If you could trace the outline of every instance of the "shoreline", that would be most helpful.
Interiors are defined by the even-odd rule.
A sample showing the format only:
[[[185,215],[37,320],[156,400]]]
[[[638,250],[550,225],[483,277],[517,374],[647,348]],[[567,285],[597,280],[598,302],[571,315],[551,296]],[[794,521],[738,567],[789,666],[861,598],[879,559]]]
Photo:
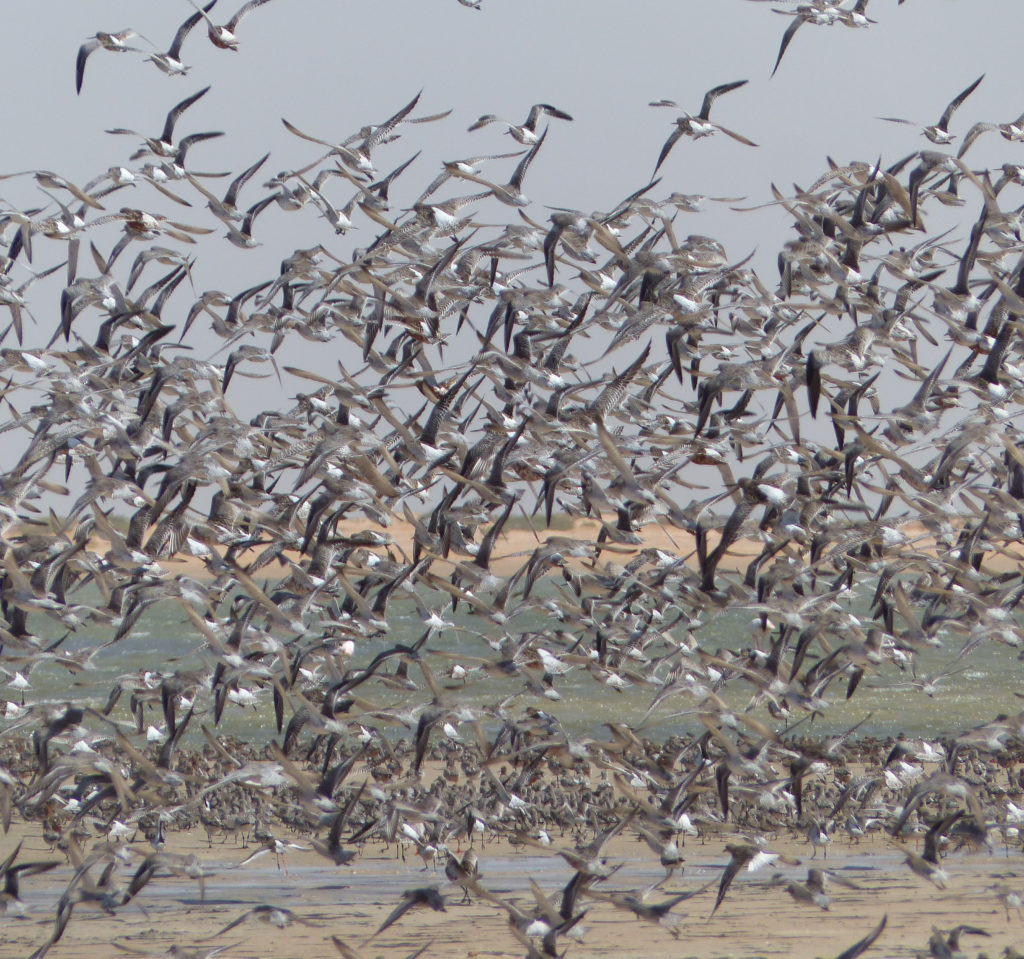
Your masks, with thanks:
[[[337,937],[362,956],[401,956],[426,944],[425,956],[510,957],[523,956],[502,906],[474,895],[469,905],[459,904],[462,890],[445,880],[443,862],[424,871],[414,853],[368,843],[352,866],[333,868],[315,853],[290,848],[279,866],[270,851],[241,865],[259,847],[228,843],[209,846],[201,829],[167,833],[167,853],[194,856],[210,871],[203,899],[193,878],[164,876],[154,879],[132,901],[109,916],[83,903],[50,955],[99,959],[123,953],[120,947],[150,955],[175,954],[169,949],[229,947],[223,955],[240,959],[271,956],[287,959],[336,954],[330,937]],[[990,956],[1024,941],[1021,920],[1010,920],[990,887],[1000,876],[1012,882],[1024,865],[1019,855],[975,853],[948,859],[949,885],[943,892],[911,874],[890,839],[869,837],[857,845],[833,842],[827,860],[819,853],[812,862],[809,844],[788,834],[771,838],[769,848],[790,861],[737,877],[717,912],[710,916],[721,874],[730,857],[721,840],[689,840],[683,849],[685,868],[649,896],[650,903],[666,902],[675,894],[709,888],[670,910],[668,923],[643,922],[606,899],[583,897],[583,944],[560,940],[570,955],[670,957],[689,956],[788,956],[797,959],[836,954],[866,935],[886,915],[888,925],[871,954],[882,958],[926,948],[934,928],[948,929],[960,921],[985,928],[991,938],[964,938],[969,953],[983,947]],[[554,902],[573,871],[557,858],[528,854],[499,839],[477,844],[481,885],[517,909],[528,910],[536,905],[528,884],[531,877]],[[25,955],[47,938],[53,907],[74,870],[64,866],[24,881],[29,920],[5,923],[8,947]],[[622,867],[613,877],[592,886],[599,897],[638,893],[665,875],[636,840],[618,836],[607,852]],[[829,910],[793,901],[785,885],[804,880],[808,866],[825,867],[852,887],[831,882]],[[404,889],[437,886],[448,898],[443,912],[415,908],[378,936],[370,938],[398,902]],[[0,856],[23,840],[23,860],[52,858],[33,830],[17,822],[0,844]],[[258,922],[255,916],[224,932],[225,927],[261,903],[292,910],[296,918],[281,930]],[[143,840],[129,845],[131,859],[116,874],[126,882],[152,848]],[[308,837],[275,828],[277,838],[308,847]]]
[[[526,564],[535,550],[545,545],[566,550],[566,561],[576,569],[591,569],[590,564],[571,554],[572,547],[594,550],[600,545],[599,560],[594,569],[613,573],[645,550],[658,550],[683,560],[690,570],[699,570],[694,535],[684,530],[657,523],[648,524],[636,536],[638,543],[596,542],[603,524],[596,520],[578,519],[566,526],[562,517],[550,528],[513,527],[504,531],[497,541],[491,567],[496,575],[509,576]],[[390,551],[402,562],[411,561],[415,529],[407,519],[396,517],[387,528],[367,521],[343,520],[337,524],[337,537],[349,539],[369,530],[387,536],[391,542],[385,545],[363,547],[369,551],[384,556]],[[183,574],[199,580],[213,579],[215,574],[201,557],[180,552],[173,557],[156,559],[157,563],[169,574]],[[741,538],[734,543],[717,567],[724,572],[742,572],[762,550],[762,544],[750,538]],[[1024,569],[1024,547],[1014,550],[1004,546],[986,551],[983,569],[989,575]],[[920,522],[896,524],[908,539],[917,541],[920,552],[936,554],[936,540]],[[288,567],[276,560],[258,571],[260,575],[282,578],[288,574]],[[94,536],[86,548],[104,557],[112,549],[109,541]],[[471,562],[473,557],[453,552],[448,558],[436,558],[435,563],[451,568],[458,562]],[[260,555],[261,550],[251,549],[238,554],[236,561],[244,568]],[[300,565],[304,556],[296,551],[284,551],[281,555],[289,563]],[[708,549],[714,549],[720,534],[715,530],[708,530]],[[802,554],[807,550],[794,543]]]
[[[524,948],[509,929],[509,912],[530,916],[538,905],[532,879],[556,909],[578,866],[573,852],[605,836],[597,855],[608,878],[586,881],[576,904],[583,944],[559,937],[558,954],[654,959],[736,956],[811,958],[835,955],[869,933],[886,916],[888,925],[871,956],[896,956],[927,948],[932,931],[960,924],[983,927],[991,937],[964,941],[993,954],[1024,943],[1024,920],[1007,913],[995,886],[1024,895],[1024,852],[1019,831],[1008,820],[989,825],[990,846],[971,849],[952,833],[939,867],[948,875],[939,888],[908,869],[905,859],[922,854],[921,830],[952,806],[937,795],[908,818],[903,840],[894,839],[872,812],[891,808],[884,785],[873,801],[846,790],[906,766],[891,757],[888,741],[850,743],[843,759],[806,773],[801,817],[792,806],[771,809],[772,787],[740,776],[731,786],[729,820],[723,819],[712,776],[697,776],[688,789],[696,799],[663,837],[674,837],[683,862],[669,876],[652,844],[666,815],[661,790],[631,784],[627,772],[660,760],[645,742],[646,759],[614,734],[610,741],[590,746],[588,762],[552,757],[525,780],[526,757],[499,753],[481,768],[466,750],[437,742],[418,773],[408,766],[412,745],[353,753],[350,773],[328,805],[315,797],[318,764],[225,740],[177,753],[177,780],[138,756],[123,771],[123,804],[112,796],[84,815],[66,803],[73,784],[91,793],[86,778],[110,765],[51,743],[50,770],[64,768],[66,789],[44,802],[23,742],[6,742],[3,768],[19,783],[10,831],[0,838],[0,860],[18,849],[17,863],[56,862],[51,872],[27,872],[20,883],[28,919],[4,925],[11,956],[27,956],[47,941],[62,894],[76,899],[72,920],[48,954],[57,959],[102,959],[123,953],[184,957],[225,945],[228,959],[297,959],[334,954],[334,936],[360,957],[404,957],[426,944],[425,957],[522,957]],[[1024,802],[1020,751],[989,759],[965,749],[957,761],[965,778],[980,773],[987,804]],[[774,859],[754,873],[741,867],[716,912],[714,902],[734,850],[755,844]],[[478,856],[479,889],[470,883],[470,904],[461,904],[462,889],[444,877],[448,856],[461,857],[472,847]],[[428,887],[446,897],[444,912],[417,907],[375,936],[407,890]],[[336,867],[313,847],[324,843],[333,810],[350,807],[340,839],[352,860]],[[811,868],[828,870],[826,910],[797,898]],[[639,921],[629,901],[656,906],[685,895],[661,922]],[[831,740],[794,740],[788,745],[804,754],[823,754]],[[266,905],[292,918],[282,929],[257,922]],[[150,880],[123,902],[147,856],[154,867]],[[867,834],[855,841],[842,825],[857,809]],[[807,823],[827,822],[830,841],[812,845]],[[941,774],[943,764],[921,760],[916,782]],[[99,750],[117,764],[130,757],[123,742]],[[702,771],[677,759],[673,777]],[[156,823],[166,816],[162,847],[155,853]],[[97,909],[97,893],[106,889],[109,913]]]

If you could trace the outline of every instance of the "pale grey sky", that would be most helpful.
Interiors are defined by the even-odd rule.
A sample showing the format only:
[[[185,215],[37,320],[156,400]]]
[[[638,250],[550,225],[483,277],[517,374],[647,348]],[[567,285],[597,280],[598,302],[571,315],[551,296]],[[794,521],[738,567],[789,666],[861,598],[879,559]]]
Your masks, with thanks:
[[[209,83],[212,92],[183,116],[176,133],[223,129],[224,138],[195,146],[189,158],[193,169],[240,171],[269,149],[272,157],[240,197],[244,206],[258,199],[266,176],[316,159],[319,148],[289,135],[280,118],[325,139],[339,141],[365,124],[381,122],[423,89],[418,114],[452,109],[452,116],[435,124],[402,127],[402,138],[374,154],[381,173],[423,150],[392,193],[395,208],[410,202],[446,160],[516,148],[496,124],[470,134],[466,129],[481,113],[495,113],[521,122],[532,102],[550,102],[575,116],[574,123],[552,121],[550,133],[525,182],[530,217],[544,223],[551,205],[606,210],[648,180],[676,112],[646,105],[666,97],[695,113],[707,88],[746,77],[748,85],[717,100],[711,117],[761,144],[754,150],[722,135],[678,143],[664,164],[655,197],[676,191],[742,198],[745,207],[771,200],[770,184],[809,186],[826,167],[825,159],[891,162],[929,145],[916,128],[877,120],[885,114],[933,123],[954,95],[984,71],[986,79],[954,118],[953,131],[961,134],[976,120],[1005,121],[1024,111],[1018,49],[1024,23],[1024,3],[1009,0],[872,0],[867,13],[878,22],[867,29],[801,27],[774,78],[768,79],[789,17],[772,12],[784,4],[743,0],[646,0],[633,4],[603,0],[484,0],[480,12],[450,0],[388,0],[348,4],[335,0],[274,0],[251,13],[239,26],[240,51],[215,50],[199,26],[183,46],[191,74],[170,79],[137,55],[92,54],[80,97],[74,92],[75,51],[91,33],[134,27],[162,51],[192,8],[183,0],[154,3],[65,0],[5,7],[6,127],[0,154],[1,170],[50,169],[80,183],[127,158],[137,143],[102,132],[118,125],[156,135],[170,106]],[[290,214],[270,207],[256,223],[256,250],[238,250],[223,241],[223,227],[199,206],[189,210],[161,202],[151,191],[124,190],[110,198],[110,209],[139,204],[196,225],[216,227],[216,234],[197,243],[196,287],[234,292],[271,274],[292,250],[321,241],[342,260],[372,241],[376,229],[365,219],[345,237],[333,237],[312,207]],[[714,236],[736,261],[757,249],[755,262],[769,288],[776,282],[775,254],[790,231],[790,217],[777,207],[746,214],[712,202],[700,214],[680,214],[676,231]],[[30,299],[40,327],[27,330],[26,345],[45,343],[55,326],[58,285],[50,282]],[[1007,144],[989,133],[968,154],[975,169],[1024,153],[1024,144]],[[46,202],[31,179],[0,181],[5,204],[23,207]],[[483,223],[507,222],[517,214],[491,199],[473,207]],[[964,238],[980,204],[971,190],[967,207],[950,215]],[[117,223],[87,233],[103,252],[117,242]],[[36,269],[64,255],[56,243],[38,242]],[[223,0],[214,11],[220,23],[230,18],[240,4]],[[484,171],[497,179],[512,165],[506,160]],[[183,317],[190,293],[183,287],[175,301]],[[340,180],[334,198],[341,204],[348,196]],[[458,184],[438,196],[467,192]],[[287,346],[281,362],[297,361]]]
[[[952,96],[983,71],[988,75],[954,121],[962,132],[974,119],[1008,119],[1024,110],[1018,52],[1024,5],[1010,0],[873,0],[867,11],[879,22],[867,29],[802,27],[774,78],[768,79],[788,18],[771,12],[781,4],[731,0],[649,0],[636,4],[596,0],[485,0],[479,12],[451,0],[391,0],[356,5],[329,0],[273,0],[242,20],[238,53],[215,50],[197,28],[184,45],[191,74],[170,79],[137,56],[96,52],[90,59],[81,97],[74,92],[74,59],[79,44],[94,31],[136,27],[161,51],[192,8],[185,2],[64,2],[9,5],[5,11],[6,121],[2,168],[52,167],[81,180],[128,156],[132,141],[103,134],[105,128],[121,126],[156,132],[169,106],[208,83],[214,90],[182,120],[182,131],[223,128],[227,136],[193,151],[196,167],[239,170],[269,148],[274,171],[300,163],[316,149],[290,136],[279,123],[282,116],[328,140],[385,118],[422,88],[421,110],[454,109],[451,118],[431,127],[407,128],[403,139],[381,153],[381,170],[423,147],[424,153],[405,177],[410,188],[423,183],[443,159],[510,147],[497,126],[467,134],[467,125],[485,112],[520,120],[534,101],[551,102],[574,115],[574,124],[556,124],[526,183],[534,203],[602,208],[646,182],[675,114],[647,107],[648,101],[668,97],[695,111],[706,89],[729,80],[750,78],[748,86],[718,100],[712,115],[762,145],[754,151],[723,137],[679,145],[664,167],[662,189],[767,199],[769,183],[809,182],[822,170],[826,153],[842,160],[895,159],[925,144],[915,129],[880,122],[879,114],[934,121]],[[744,223],[730,231],[738,238],[750,235],[750,217],[723,216]],[[222,0],[215,12],[225,20],[239,4]],[[990,154],[983,139],[970,154],[977,164]],[[5,182],[0,195],[16,192]]]

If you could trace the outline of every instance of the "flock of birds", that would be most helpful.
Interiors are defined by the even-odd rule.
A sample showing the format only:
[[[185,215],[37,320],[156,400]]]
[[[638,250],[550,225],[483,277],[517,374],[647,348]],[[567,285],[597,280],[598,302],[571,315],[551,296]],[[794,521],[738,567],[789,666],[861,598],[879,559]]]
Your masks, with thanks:
[[[339,141],[284,125],[312,149],[308,163],[258,184],[265,155],[222,186],[192,165],[192,153],[219,131],[179,133],[208,87],[179,100],[155,136],[115,128],[137,151],[81,186],[50,170],[25,171],[48,196],[42,208],[0,210],[0,303],[10,316],[0,352],[8,461],[0,479],[0,640],[9,701],[0,726],[0,808],[4,830],[24,819],[74,866],[35,959],[55,950],[82,902],[115,912],[170,875],[206,881],[204,862],[164,848],[176,829],[203,826],[213,835],[251,834],[260,851],[286,855],[280,824],[305,834],[329,864],[349,865],[367,842],[408,843],[449,881],[407,891],[374,938],[415,908],[443,910],[455,889],[504,913],[527,956],[560,956],[587,909],[604,902],[658,924],[709,884],[658,901],[609,889],[611,839],[634,836],[673,877],[686,835],[728,839],[714,912],[741,871],[779,860],[764,836],[793,828],[824,852],[833,831],[924,837],[923,854],[901,846],[909,870],[942,888],[950,850],[1018,846],[1024,713],[999,716],[940,742],[858,743],[854,734],[814,739],[810,720],[874,673],[914,672],[920,650],[1021,644],[1024,439],[1019,429],[1024,281],[1020,196],[1024,164],[974,169],[964,153],[986,131],[1024,140],[1022,121],[953,126],[980,77],[923,134],[935,145],[893,162],[829,163],[816,183],[772,198],[793,226],[770,281],[707,236],[683,235],[680,224],[708,198],[669,192],[657,178],[602,211],[530,210],[523,180],[572,116],[553,104],[534,104],[522,125],[487,114],[472,124],[487,154],[445,163],[407,210],[389,200],[417,158],[394,145],[452,112],[418,115],[419,97]],[[88,671],[97,652],[120,643],[154,604],[179,608],[202,644],[194,666],[121,677],[106,703],[26,701],[34,670]],[[307,217],[310,245],[284,253],[279,272],[244,290],[191,290],[196,248],[207,258],[215,227],[241,249],[256,245],[257,218],[271,210]],[[489,890],[472,842],[483,832],[551,853],[574,871],[557,901],[537,886],[532,909]],[[626,686],[647,690],[651,704],[640,723],[608,722],[609,739],[580,738],[564,727],[555,707],[569,672],[611,701]],[[254,0],[218,25],[211,0],[184,20],[167,51],[146,58],[169,75],[187,73],[182,47],[202,21],[214,46],[236,51],[241,21],[268,0]],[[264,748],[217,736],[226,705],[271,696],[277,737]],[[803,23],[867,26],[866,7],[815,0],[795,7],[775,67]],[[299,393],[244,420],[228,400],[241,377],[275,377]],[[745,146],[753,142],[709,120],[714,101],[747,81],[711,88],[697,116],[681,115],[657,159],[656,174],[679,139],[722,131]],[[60,862],[19,859],[20,845],[0,865],[3,911],[17,914],[22,887]],[[737,607],[755,618],[755,639],[744,649],[705,643],[709,622]],[[74,77],[80,94],[93,52],[140,52],[129,30],[96,34],[79,49]],[[338,358],[336,368],[279,367],[278,348],[297,339]],[[801,882],[777,880],[797,902],[828,908],[824,866]],[[503,530],[523,521],[539,531],[527,555],[503,556]],[[938,207],[969,210],[968,236],[928,231]],[[282,907],[262,904],[226,926],[223,935],[251,916],[280,925],[304,919]],[[31,285],[63,273],[58,308],[45,311]],[[595,537],[547,530],[559,515],[596,522]],[[931,956],[954,955],[967,926],[930,942]],[[106,645],[69,648],[83,626],[103,628]],[[842,956],[859,956],[882,934],[885,920]],[[681,544],[675,552],[648,545],[652,528]],[[342,239],[357,221],[371,241],[358,249]],[[996,890],[1009,916],[1022,897],[1007,885]],[[416,631],[394,638],[397,610],[416,621]],[[197,557],[202,575],[179,572],[170,559]],[[503,126],[518,148],[502,153],[492,127]],[[478,654],[453,653],[445,641],[456,634]],[[44,640],[38,623],[58,624],[60,639]],[[129,187],[137,205],[110,212]],[[557,830],[581,845],[551,844]]]

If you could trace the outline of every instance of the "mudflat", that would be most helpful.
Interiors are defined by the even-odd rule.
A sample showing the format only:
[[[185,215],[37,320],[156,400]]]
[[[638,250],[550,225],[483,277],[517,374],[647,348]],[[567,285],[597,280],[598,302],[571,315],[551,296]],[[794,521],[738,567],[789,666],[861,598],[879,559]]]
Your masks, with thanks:
[[[479,859],[479,882],[495,899],[474,894],[463,904],[462,890],[445,879],[442,857],[425,866],[411,844],[365,843],[353,863],[335,868],[310,848],[309,837],[276,829],[275,838],[295,845],[278,857],[269,849],[245,863],[262,846],[209,838],[201,828],[167,833],[165,853],[196,856],[205,875],[203,896],[195,879],[161,873],[130,902],[109,915],[90,902],[78,903],[64,935],[49,955],[98,959],[127,954],[202,955],[222,946],[224,957],[298,959],[339,954],[333,936],[362,956],[403,956],[429,944],[424,956],[523,956],[524,949],[510,930],[509,912],[493,899],[531,916],[537,905],[530,880],[558,906],[561,892],[574,870],[552,854],[497,838],[474,842]],[[882,957],[926,953],[932,932],[966,924],[990,934],[963,934],[961,949],[993,955],[1024,945],[1024,923],[1016,910],[1007,911],[994,888],[998,885],[1024,890],[1024,865],[1018,849],[960,853],[943,862],[948,885],[943,891],[912,873],[904,863],[906,847],[874,833],[855,843],[835,838],[824,853],[785,829],[769,840],[765,849],[781,857],[755,872],[741,870],[713,916],[716,893],[730,857],[725,845],[745,842],[740,834],[725,833],[686,842],[684,868],[655,890],[649,888],[666,876],[643,844],[627,834],[613,839],[604,852],[619,869],[590,888],[600,898],[580,897],[586,914],[575,929],[583,945],[562,941],[577,955],[657,957],[834,956],[864,937],[886,916],[886,925],[871,954]],[[50,937],[58,900],[76,871],[40,839],[38,829],[16,821],[0,845],[3,856],[22,841],[21,861],[60,859],[58,868],[23,882],[25,920],[4,919],[2,955],[25,957]],[[378,936],[373,935],[409,889],[436,885],[447,898],[444,912],[417,905]],[[828,910],[797,901],[787,890],[789,883],[804,883],[810,866],[827,869]],[[644,921],[610,900],[629,895],[641,897],[645,905],[657,906],[686,891],[697,894],[677,904],[660,923]],[[116,875],[126,884],[153,847],[140,836],[124,845]],[[255,908],[270,905],[293,914],[282,928],[260,920],[260,911],[223,931]],[[572,838],[552,835],[553,848],[572,848]]]

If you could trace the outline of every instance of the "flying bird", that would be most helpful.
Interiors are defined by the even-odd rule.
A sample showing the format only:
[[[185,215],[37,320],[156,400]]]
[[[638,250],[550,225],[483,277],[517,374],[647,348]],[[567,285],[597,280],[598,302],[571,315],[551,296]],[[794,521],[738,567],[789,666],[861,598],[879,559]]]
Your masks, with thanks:
[[[199,7],[193,0],[189,0],[190,4],[198,11],[207,24],[209,39],[217,48],[237,51],[239,43],[236,34],[239,23],[248,13],[270,1],[268,0],[251,0],[242,6],[226,24],[222,25],[215,24],[206,12],[206,9]]]
[[[777,57],[771,76],[774,76],[786,51],[797,31],[805,22],[820,26],[831,26],[838,22],[844,22],[844,12],[831,0],[812,0],[811,4],[800,4],[795,11],[774,10],[774,12],[794,17],[783,35]],[[859,0],[856,9],[862,13],[867,0]]]
[[[145,38],[131,27],[116,33],[99,32],[89,39],[79,48],[76,60],[76,93],[80,94],[83,85],[85,68],[89,56],[96,50],[101,48],[115,53],[134,52],[144,52],[140,49],[128,45],[128,41],[134,37]]]
[[[746,145],[757,146],[753,141],[709,119],[710,107],[719,96],[744,86],[749,80],[739,80],[713,87],[705,95],[698,115],[684,114],[675,120],[676,128],[670,135],[663,146],[654,170],[654,176],[677,141],[684,136],[690,136],[697,139],[711,135],[717,130]],[[678,103],[670,100],[651,101],[650,106],[678,108]]]
[[[152,55],[146,58],[147,62],[152,62],[160,69],[169,75],[183,75],[191,69],[181,61],[181,48],[187,36],[201,19],[215,6],[218,0],[211,0],[202,9],[191,15],[183,22],[176,32],[170,46],[166,52]]]
[[[416,906],[425,905],[436,911],[445,911],[446,900],[437,887],[433,886],[405,890],[402,894],[400,903],[387,917],[370,938],[375,938],[401,918],[408,911]]]
[[[573,121],[573,117],[567,113],[549,104],[535,104],[531,108],[525,122],[518,125],[492,114],[483,115],[467,129],[471,132],[495,122],[504,124],[507,128],[506,132],[518,142],[527,146],[531,146],[537,143],[540,138],[537,132],[537,125],[542,115],[569,121]]]
[[[966,88],[957,95],[947,106],[936,124],[923,127],[922,132],[931,142],[940,145],[946,145],[952,142],[956,137],[949,133],[948,127],[954,113],[980,84],[986,74],[982,74]],[[899,118],[887,117],[879,118],[888,122],[911,125],[915,125],[914,121]]]

